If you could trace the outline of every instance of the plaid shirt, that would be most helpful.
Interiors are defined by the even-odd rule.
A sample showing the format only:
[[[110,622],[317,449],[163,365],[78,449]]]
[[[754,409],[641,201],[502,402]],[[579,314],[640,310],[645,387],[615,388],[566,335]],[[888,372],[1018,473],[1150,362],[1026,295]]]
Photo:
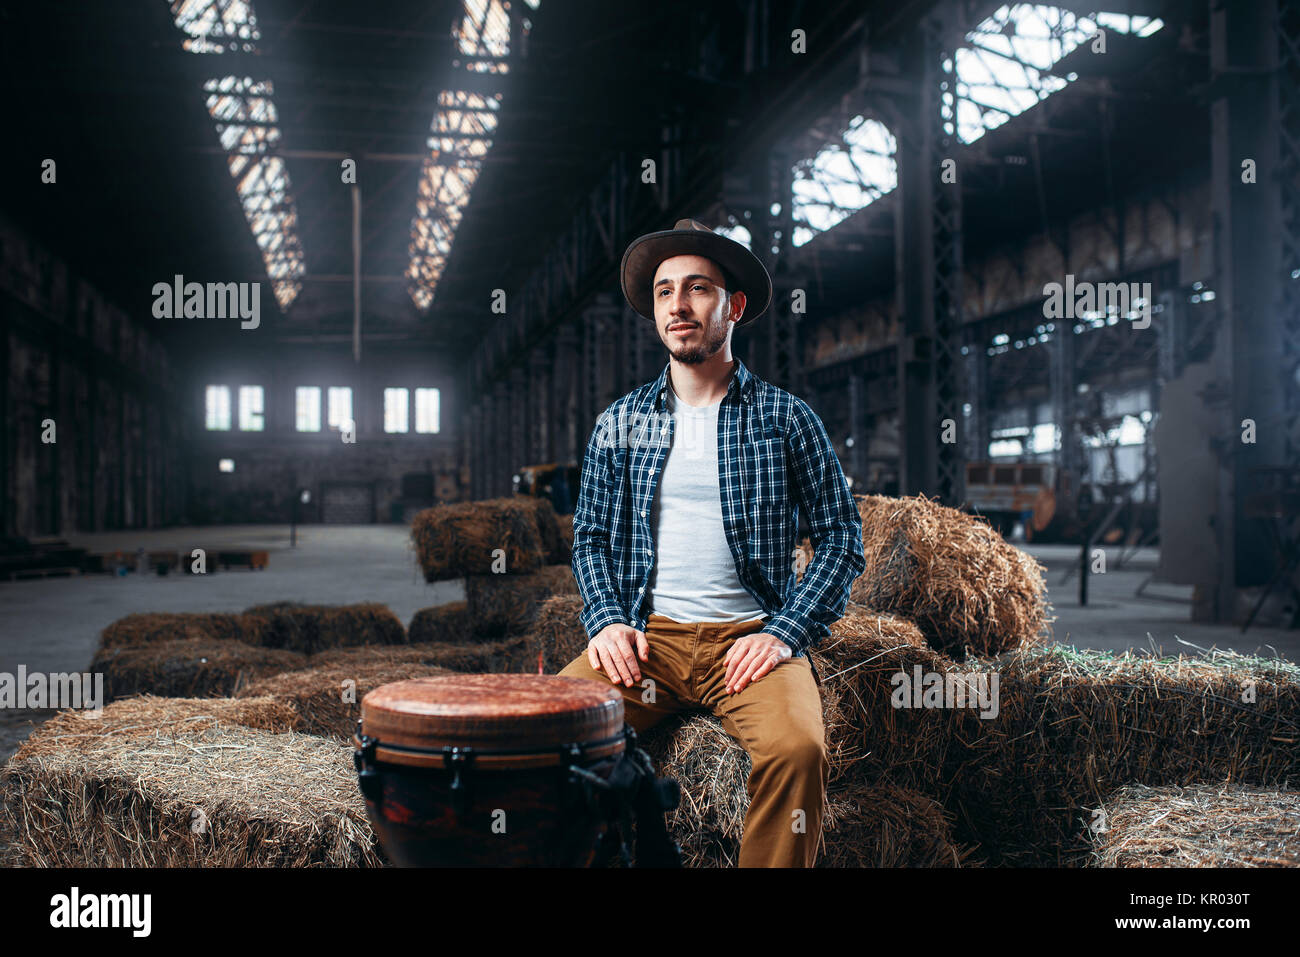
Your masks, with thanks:
[[[844,613],[853,580],[865,569],[861,521],[845,476],[820,419],[803,400],[756,377],[739,359],[718,413],[718,468],[723,526],[741,583],[770,618],[762,630],[785,641],[797,657],[816,645]],[[586,448],[573,526],[572,566],[584,604],[580,618],[589,640],[612,622],[644,630],[648,616],[646,592],[656,553],[648,517],[673,434],[674,420],[666,405],[669,364],[657,379],[616,400],[599,417]],[[796,582],[793,558],[800,508],[807,517],[815,553],[801,582]]]

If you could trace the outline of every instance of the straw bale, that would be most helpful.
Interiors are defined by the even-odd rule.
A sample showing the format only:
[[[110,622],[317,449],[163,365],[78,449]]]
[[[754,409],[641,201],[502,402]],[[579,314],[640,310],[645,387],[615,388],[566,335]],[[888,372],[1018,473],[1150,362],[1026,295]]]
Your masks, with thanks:
[[[537,570],[546,560],[535,510],[519,497],[484,500],[440,505],[418,512],[412,523],[412,538],[425,579],[430,582],[472,575],[484,575],[493,573],[495,549],[504,550],[506,574],[520,574]]]
[[[114,622],[102,631],[101,648],[135,646],[164,641],[189,639],[233,640],[255,645],[262,643],[263,622],[237,614],[214,613],[143,613],[128,615]]]
[[[558,516],[550,500],[546,498],[520,495],[513,500],[522,502],[532,511],[538,530],[540,544],[547,564],[556,564],[569,563],[571,559],[571,532],[567,542],[562,533]]]
[[[1089,850],[1088,829],[1096,810],[1112,791],[1125,785],[1180,786],[1231,779],[1245,785],[1271,787],[1300,773],[1300,667],[1281,659],[1263,659],[1213,649],[1203,656],[1156,657],[1140,652],[1112,653],[1053,646],[1022,649],[989,661],[968,660],[967,667],[1000,672],[999,711],[994,719],[967,721],[968,759],[952,772],[950,809],[958,814],[958,833],[966,840],[977,841],[996,863],[1065,866],[1080,864]]]
[[[557,516],[558,527],[562,538],[571,554],[573,543],[573,513]]]
[[[536,673],[536,653],[530,648],[527,636],[509,636],[498,640],[461,642],[438,642],[395,647],[364,647],[340,649],[320,653],[307,659],[307,667],[361,666],[365,665],[410,663],[468,673]]]
[[[642,735],[642,742],[661,776],[677,778],[680,795],[678,807],[667,815],[668,831],[681,848],[685,867],[736,867],[748,801],[747,781],[752,765],[746,750],[727,733],[720,720],[703,712],[669,718]],[[921,793],[889,783],[837,778],[833,770],[823,825],[823,847],[818,858],[819,867],[961,867],[972,851],[952,844],[950,817],[937,802]]]
[[[263,621],[262,644],[272,648],[283,648],[310,654],[323,649],[362,645],[394,645],[407,643],[406,631],[400,620],[385,604],[371,602],[348,605],[307,605],[289,601],[254,606],[246,610],[245,617]]]
[[[466,599],[469,616],[475,633],[482,636],[496,636],[521,633],[533,627],[539,607],[544,600],[556,594],[578,594],[576,581],[569,565],[546,565],[536,571],[525,575],[471,575],[465,579]]]
[[[796,547],[796,581],[800,583],[806,573],[808,564],[812,561],[814,550],[810,539],[806,537],[800,541]]]
[[[1228,781],[1213,784],[1160,788],[1132,785],[1115,790],[1101,806],[1105,813],[1091,833],[1093,844],[1089,865],[1100,867],[1300,867],[1300,792],[1244,786]]]
[[[130,695],[145,693],[174,697],[227,696],[255,678],[305,666],[305,657],[296,652],[252,646],[237,641],[195,638],[100,649],[90,665],[90,672],[103,672],[105,699],[110,701]]]
[[[351,748],[334,741],[293,732],[274,733],[192,713],[180,723],[168,716],[193,707],[132,698],[107,707],[100,719],[58,716],[39,729],[0,772],[0,813],[27,866],[112,867],[319,867],[380,866],[383,862],[357,786]],[[220,707],[252,709],[252,701]]]
[[[407,630],[409,641],[414,644],[469,641],[475,637],[471,624],[467,602],[460,601],[418,610],[414,616]]]
[[[585,630],[580,621],[583,599],[576,595],[558,595],[546,599],[540,606],[529,636],[540,659],[542,672],[546,674],[556,674],[586,650],[588,643]]]
[[[865,569],[852,585],[850,599],[877,610],[898,614],[915,622],[935,649],[961,660],[965,646],[976,655],[991,656],[1026,643],[1038,643],[1050,636],[1050,614],[1043,565],[1005,540],[983,520],[919,496],[899,498],[855,495],[862,522]]]
[[[452,673],[447,669],[426,665],[418,661],[378,661],[369,662],[335,663],[269,676],[253,683],[241,693],[252,697],[269,698],[291,709],[299,717],[294,730],[346,741],[350,739],[361,715],[360,702],[366,693],[388,683],[414,678]]]

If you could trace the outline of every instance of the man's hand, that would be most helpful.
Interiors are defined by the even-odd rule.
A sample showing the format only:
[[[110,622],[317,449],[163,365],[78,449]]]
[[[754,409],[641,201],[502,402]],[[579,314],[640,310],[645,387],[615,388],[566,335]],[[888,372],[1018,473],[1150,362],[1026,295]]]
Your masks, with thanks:
[[[724,657],[726,664],[725,686],[728,694],[736,694],[749,684],[763,677],[779,664],[792,656],[793,652],[788,644],[775,636],[759,632],[739,637],[731,646]]]
[[[627,686],[641,680],[641,674],[634,651],[639,654],[642,661],[648,660],[648,642],[644,633],[625,624],[614,623],[604,627],[589,643],[587,650],[590,664],[594,670],[605,672],[613,683],[621,681]]]

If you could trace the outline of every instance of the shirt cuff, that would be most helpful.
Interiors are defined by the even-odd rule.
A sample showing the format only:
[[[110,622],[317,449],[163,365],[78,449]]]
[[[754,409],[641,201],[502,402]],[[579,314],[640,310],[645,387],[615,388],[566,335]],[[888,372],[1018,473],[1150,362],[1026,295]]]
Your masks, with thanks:
[[[613,603],[609,603],[593,610],[590,619],[584,612],[583,619],[591,623],[585,626],[589,643],[604,628],[610,624],[629,624],[627,618],[619,607]]]
[[[791,647],[793,656],[798,656],[806,651],[806,637],[807,629],[788,617],[776,616],[762,629],[764,633],[774,635],[786,643]]]

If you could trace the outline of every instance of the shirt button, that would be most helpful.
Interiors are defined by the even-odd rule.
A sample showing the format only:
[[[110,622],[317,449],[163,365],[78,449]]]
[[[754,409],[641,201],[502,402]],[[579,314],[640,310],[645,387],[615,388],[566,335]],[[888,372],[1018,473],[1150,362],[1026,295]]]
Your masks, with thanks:
[[[646,510],[642,509],[640,512],[641,517],[646,517]]]
[[[647,556],[652,555],[652,550],[650,549],[646,549],[646,554]]]

